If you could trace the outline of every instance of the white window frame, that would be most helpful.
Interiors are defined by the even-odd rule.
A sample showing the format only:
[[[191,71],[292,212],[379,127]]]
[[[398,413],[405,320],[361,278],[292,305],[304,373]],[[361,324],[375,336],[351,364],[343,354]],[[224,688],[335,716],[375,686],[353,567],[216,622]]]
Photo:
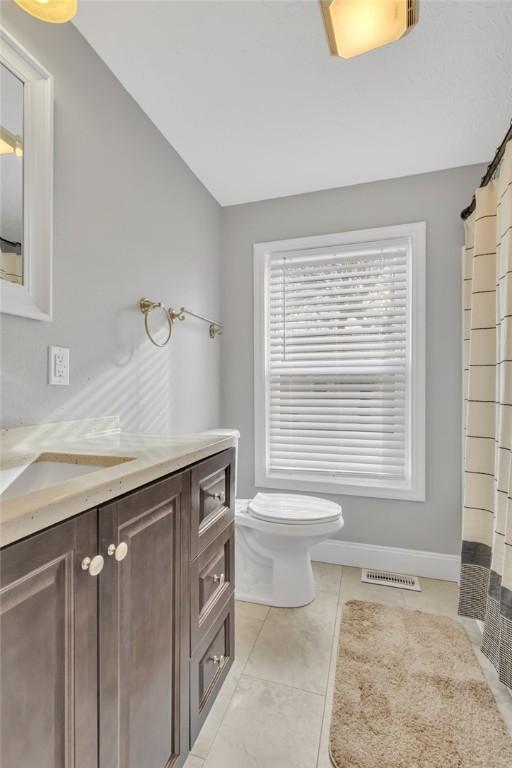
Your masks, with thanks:
[[[254,244],[254,387],[255,449],[255,482],[257,487],[371,497],[419,501],[425,501],[425,368],[426,292],[425,264],[426,258],[426,222],[413,223],[331,234],[260,243]],[[305,473],[301,481],[284,472],[269,471],[268,463],[269,411],[268,407],[269,389],[267,373],[268,288],[267,281],[271,255],[292,251],[354,245],[363,243],[377,245],[396,238],[407,239],[410,260],[408,301],[408,356],[411,366],[410,386],[408,390],[407,439],[408,470],[405,481],[384,481],[371,478],[347,481],[338,477],[329,480]]]

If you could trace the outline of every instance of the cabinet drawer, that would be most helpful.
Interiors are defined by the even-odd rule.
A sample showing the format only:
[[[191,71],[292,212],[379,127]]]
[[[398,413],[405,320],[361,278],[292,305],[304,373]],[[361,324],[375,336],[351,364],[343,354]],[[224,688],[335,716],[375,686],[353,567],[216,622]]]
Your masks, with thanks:
[[[190,746],[192,746],[226,676],[233,662],[234,652],[234,598],[231,596],[216,621],[200,641],[194,654],[191,659],[190,677],[191,681],[190,702]]]
[[[215,621],[227,597],[234,591],[234,524],[230,524],[191,564],[190,568],[191,580],[191,645],[192,651],[201,638]]]
[[[235,449],[231,448],[202,462],[193,468],[191,480],[192,504],[191,535],[190,556],[192,560],[209,545],[234,518],[234,477],[235,473],[234,466]]]

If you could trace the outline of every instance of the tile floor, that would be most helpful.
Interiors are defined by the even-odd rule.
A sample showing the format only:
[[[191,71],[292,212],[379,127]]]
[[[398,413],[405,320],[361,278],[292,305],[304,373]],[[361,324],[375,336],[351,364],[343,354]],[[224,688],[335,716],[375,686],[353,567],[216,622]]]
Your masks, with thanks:
[[[360,583],[360,569],[314,563],[318,597],[307,607],[296,609],[271,609],[258,605],[238,602],[236,606],[236,661],[195,743],[185,768],[331,768],[328,752],[329,727],[337,646],[343,603],[351,599],[361,599],[456,616],[458,591],[455,584],[421,578],[423,592],[419,593]],[[474,622],[460,619],[466,628],[506,723],[512,735],[512,696],[499,682],[491,666],[478,650],[479,632]]]

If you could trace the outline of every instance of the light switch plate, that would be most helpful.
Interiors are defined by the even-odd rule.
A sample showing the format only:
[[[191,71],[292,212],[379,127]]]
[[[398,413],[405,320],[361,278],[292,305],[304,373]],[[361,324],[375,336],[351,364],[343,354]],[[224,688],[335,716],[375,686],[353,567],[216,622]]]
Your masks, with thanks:
[[[48,383],[51,385],[69,385],[69,349],[64,347],[50,346],[49,348],[48,363]]]

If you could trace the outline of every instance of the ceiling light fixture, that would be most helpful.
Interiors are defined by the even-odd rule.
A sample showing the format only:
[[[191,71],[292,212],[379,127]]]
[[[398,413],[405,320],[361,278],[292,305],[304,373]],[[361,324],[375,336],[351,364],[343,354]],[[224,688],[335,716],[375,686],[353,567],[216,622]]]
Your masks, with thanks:
[[[396,41],[408,33],[419,20],[419,0],[320,0],[331,53],[344,58],[350,58]]]
[[[75,15],[77,11],[77,0],[14,0],[18,5],[29,14],[43,21],[51,23],[64,23],[72,19]]]

